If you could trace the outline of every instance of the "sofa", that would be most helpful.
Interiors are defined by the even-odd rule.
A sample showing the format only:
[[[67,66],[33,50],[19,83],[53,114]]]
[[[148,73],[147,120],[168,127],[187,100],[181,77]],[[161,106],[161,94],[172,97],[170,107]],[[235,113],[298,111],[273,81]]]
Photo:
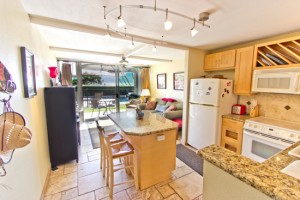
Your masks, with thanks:
[[[150,110],[154,112],[162,114],[165,118],[169,119],[177,123],[178,123],[178,127],[181,128],[182,127],[183,103],[171,98],[156,98],[155,100],[147,103],[148,104],[143,103],[138,105],[138,108],[142,110]]]

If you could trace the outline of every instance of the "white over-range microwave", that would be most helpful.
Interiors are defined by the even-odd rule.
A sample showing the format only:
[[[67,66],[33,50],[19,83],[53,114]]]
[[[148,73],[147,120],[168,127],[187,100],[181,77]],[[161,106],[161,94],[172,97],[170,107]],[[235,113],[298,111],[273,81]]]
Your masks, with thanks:
[[[256,70],[254,71],[252,83],[252,92],[261,92],[278,93],[299,94],[300,94],[300,68],[290,68],[288,69],[274,69]]]

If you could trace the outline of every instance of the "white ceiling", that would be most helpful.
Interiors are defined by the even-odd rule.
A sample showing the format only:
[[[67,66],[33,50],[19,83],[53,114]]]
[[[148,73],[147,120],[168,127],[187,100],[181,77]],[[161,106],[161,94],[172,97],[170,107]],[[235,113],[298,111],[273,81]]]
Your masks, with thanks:
[[[157,7],[177,12],[192,18],[198,18],[199,13],[207,11],[212,14],[207,22],[212,28],[206,28],[199,25],[195,27],[200,31],[195,37],[191,37],[190,30],[193,25],[192,21],[170,14],[169,18],[173,23],[173,28],[166,32],[163,27],[163,23],[165,19],[165,13],[151,10],[136,8],[123,8],[123,17],[127,24],[127,33],[133,35],[144,37],[160,41],[163,34],[164,36],[164,41],[185,46],[198,48],[209,50],[223,47],[289,32],[300,30],[300,14],[299,10],[300,4],[300,0],[253,0],[249,1],[245,0],[175,0],[171,1],[163,0],[157,0]],[[154,0],[141,1],[137,0],[87,0],[83,1],[65,0],[22,0],[25,9],[28,13],[85,25],[106,29],[104,18],[103,5],[107,6],[107,12],[120,5],[137,5],[154,6]],[[120,54],[125,54],[129,51],[128,46],[131,41],[117,39],[105,40],[102,36],[48,27],[38,26],[50,46],[84,50]],[[156,53],[151,52],[153,45],[144,46],[142,50],[134,54],[134,56],[152,57],[167,59],[176,59],[176,57],[184,56],[184,51],[174,50],[164,47],[158,47]],[[113,29],[117,29],[116,24],[116,19],[119,14],[119,10],[117,9],[107,17],[107,22]],[[67,52],[55,51],[58,57],[66,56]],[[144,44],[135,42],[136,48]],[[121,58],[115,59],[108,62],[115,62]],[[99,54],[97,58],[99,61]]]

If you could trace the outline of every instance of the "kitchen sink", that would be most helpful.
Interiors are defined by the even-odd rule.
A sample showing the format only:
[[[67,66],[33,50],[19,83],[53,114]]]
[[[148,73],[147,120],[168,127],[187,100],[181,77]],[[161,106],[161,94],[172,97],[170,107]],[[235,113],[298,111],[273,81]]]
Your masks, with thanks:
[[[291,176],[300,180],[300,160],[295,161],[293,162],[283,169],[280,171]]]

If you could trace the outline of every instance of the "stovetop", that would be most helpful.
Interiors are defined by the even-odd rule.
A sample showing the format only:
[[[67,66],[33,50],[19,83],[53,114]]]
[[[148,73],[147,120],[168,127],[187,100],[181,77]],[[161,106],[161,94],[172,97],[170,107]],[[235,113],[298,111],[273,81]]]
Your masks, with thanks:
[[[300,123],[297,123],[286,121],[274,119],[269,118],[260,116],[260,117],[253,118],[245,120],[244,129],[250,130],[269,135],[280,138],[285,139],[296,142],[300,140]]]

